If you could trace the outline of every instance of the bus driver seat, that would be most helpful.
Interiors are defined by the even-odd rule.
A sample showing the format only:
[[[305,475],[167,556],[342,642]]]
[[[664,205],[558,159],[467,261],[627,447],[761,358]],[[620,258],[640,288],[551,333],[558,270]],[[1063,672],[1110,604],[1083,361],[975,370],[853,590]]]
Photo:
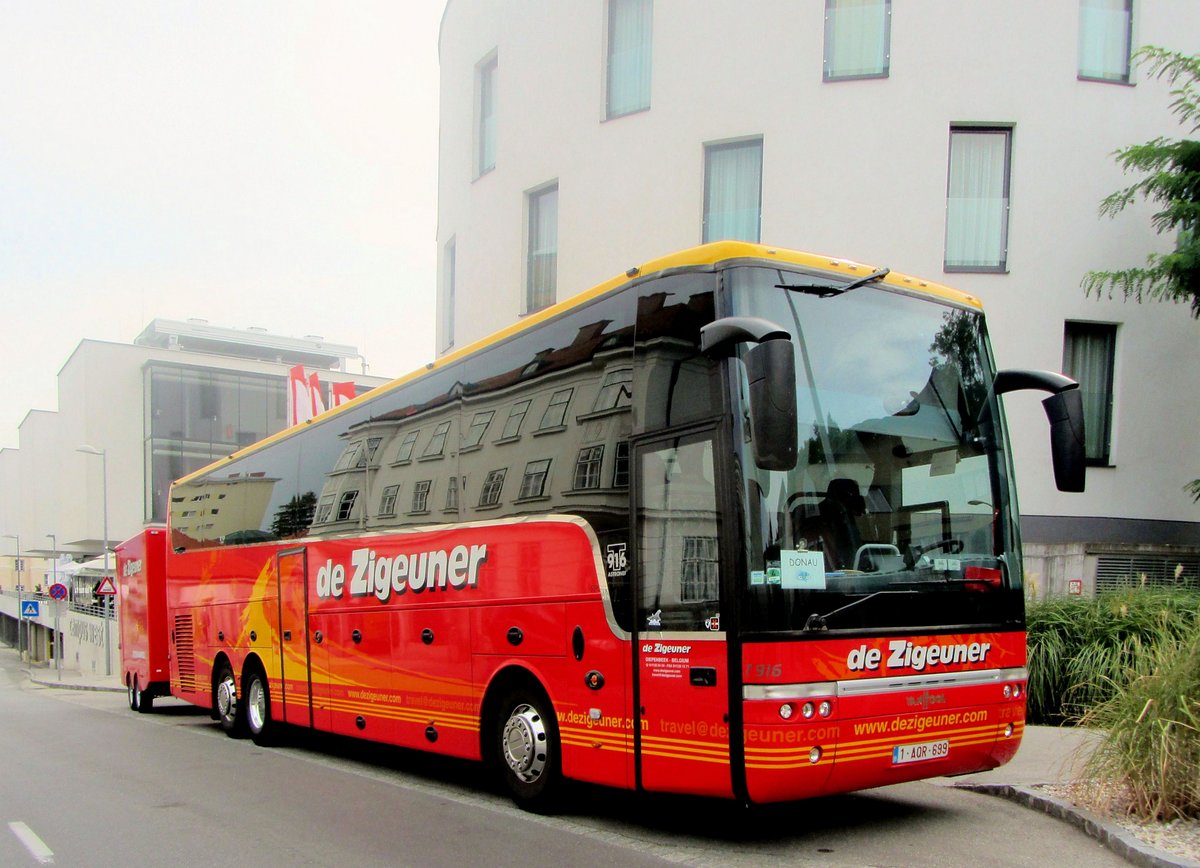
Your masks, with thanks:
[[[821,523],[821,537],[829,569],[855,569],[854,559],[863,541],[857,522],[858,517],[865,514],[865,500],[856,481],[849,478],[830,479],[825,498],[817,505]]]

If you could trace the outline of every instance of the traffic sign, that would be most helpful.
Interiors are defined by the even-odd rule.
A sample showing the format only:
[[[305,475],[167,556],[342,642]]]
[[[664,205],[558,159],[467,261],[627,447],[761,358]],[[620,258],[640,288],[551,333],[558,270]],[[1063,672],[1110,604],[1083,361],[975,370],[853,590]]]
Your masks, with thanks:
[[[97,587],[94,593],[101,596],[111,596],[116,595],[117,591],[112,578],[105,576]]]
[[[53,583],[49,589],[49,594],[52,599],[57,600],[65,600],[68,594],[68,589],[66,585],[62,583]]]
[[[35,618],[40,616],[40,602],[35,600],[29,600],[21,602],[21,617],[26,618]]]

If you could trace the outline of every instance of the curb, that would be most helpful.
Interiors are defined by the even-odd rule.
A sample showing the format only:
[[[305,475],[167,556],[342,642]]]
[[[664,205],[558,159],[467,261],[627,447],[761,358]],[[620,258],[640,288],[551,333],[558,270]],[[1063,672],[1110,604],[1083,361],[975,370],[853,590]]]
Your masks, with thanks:
[[[125,687],[118,684],[108,685],[63,682],[56,680],[46,680],[35,675],[26,668],[25,673],[31,682],[39,686],[56,689],[83,691],[112,692],[125,692]]]
[[[1200,868],[1200,863],[1159,850],[1142,841],[1126,829],[1069,802],[1039,792],[1029,787],[1000,784],[955,783],[955,788],[1001,797],[1064,821],[1079,829],[1131,863],[1148,868]]]

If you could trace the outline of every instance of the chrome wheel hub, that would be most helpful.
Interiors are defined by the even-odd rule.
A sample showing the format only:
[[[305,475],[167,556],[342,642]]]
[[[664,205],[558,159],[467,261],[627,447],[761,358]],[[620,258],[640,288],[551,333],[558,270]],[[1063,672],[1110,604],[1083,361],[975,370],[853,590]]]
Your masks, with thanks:
[[[529,783],[537,780],[545,769],[547,762],[546,750],[547,738],[545,724],[539,712],[529,704],[522,704],[513,709],[503,729],[502,744],[504,759],[510,769],[520,780]]]

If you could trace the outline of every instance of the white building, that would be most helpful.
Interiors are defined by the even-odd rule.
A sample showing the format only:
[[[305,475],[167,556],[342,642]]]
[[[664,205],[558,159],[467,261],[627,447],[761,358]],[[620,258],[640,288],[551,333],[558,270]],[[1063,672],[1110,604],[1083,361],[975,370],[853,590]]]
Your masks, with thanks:
[[[1185,307],[1085,297],[1079,283],[1087,271],[1142,265],[1148,253],[1170,248],[1150,227],[1151,209],[1140,204],[1112,222],[1097,215],[1100,199],[1129,182],[1112,159],[1116,148],[1160,136],[1187,136],[1169,112],[1169,88],[1131,65],[1131,48],[1148,43],[1187,52],[1200,45],[1200,5],[1193,0],[1074,0],[1000,4],[983,0],[754,0],[448,0],[440,34],[441,92],[438,348],[443,353],[659,254],[724,237],[755,240],[888,266],[957,286],[985,301],[999,366],[1066,370],[1085,386],[1091,462],[1085,495],[1060,494],[1053,486],[1043,412],[1033,396],[1008,397],[1030,582],[1042,592],[1101,588],[1131,574],[1169,575],[1180,562],[1192,577],[1200,570],[1200,511],[1181,486],[1200,474],[1197,327]]]
[[[272,335],[262,330],[222,328],[199,321],[177,322],[154,319],[131,345],[83,339],[58,373],[58,411],[31,410],[19,428],[19,448],[0,450],[0,527],[8,537],[1,551],[0,586],[12,590],[16,537],[27,560],[25,580],[32,588],[33,558],[50,556],[55,549],[77,556],[101,554],[105,532],[112,546],[148,525],[166,522],[168,485],[175,479],[287,426],[288,369],[300,364],[317,373],[326,394],[333,382],[355,382],[359,393],[387,381],[347,371],[349,361],[361,358],[353,346],[334,344],[316,337],[294,338]],[[48,568],[38,563],[37,582]],[[104,455],[79,451],[83,445]]]

